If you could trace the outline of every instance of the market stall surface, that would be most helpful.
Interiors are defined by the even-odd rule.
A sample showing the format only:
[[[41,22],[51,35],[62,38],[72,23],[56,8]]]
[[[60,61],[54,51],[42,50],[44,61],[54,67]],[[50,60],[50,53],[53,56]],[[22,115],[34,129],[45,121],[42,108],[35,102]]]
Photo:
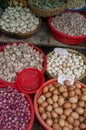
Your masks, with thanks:
[[[76,48],[81,49],[86,49],[86,42],[82,43],[81,43],[78,45],[72,45],[64,44],[54,39],[50,32],[50,30],[48,26],[47,19],[43,19],[42,22],[42,23],[41,27],[40,27],[38,32],[34,35],[31,37],[29,37],[25,39],[16,39],[16,37],[12,38],[7,36],[3,34],[0,36],[0,42],[8,43],[9,42],[24,42],[33,43],[37,45],[50,47],[50,46],[54,47],[55,46],[64,47],[73,48],[78,49]]]

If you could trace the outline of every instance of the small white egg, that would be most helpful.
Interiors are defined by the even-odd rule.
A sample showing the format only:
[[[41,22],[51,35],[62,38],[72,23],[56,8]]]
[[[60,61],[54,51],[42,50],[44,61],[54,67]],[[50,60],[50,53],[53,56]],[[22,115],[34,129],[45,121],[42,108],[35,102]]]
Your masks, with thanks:
[[[80,64],[81,65],[83,66],[84,64],[82,60]]]
[[[67,70],[65,69],[64,68],[63,73],[67,73]]]
[[[71,58],[69,61],[69,63],[72,63],[73,62]]]
[[[57,71],[60,69],[57,67],[54,69]]]
[[[81,56],[78,57],[81,61],[82,57]]]
[[[63,73],[62,70],[58,70],[58,73],[61,74]]]
[[[52,68],[55,68],[55,64],[52,64]]]
[[[86,65],[85,65],[83,67],[86,71]]]
[[[79,65],[79,62],[77,61],[76,60],[75,65]]]
[[[65,69],[68,71],[66,72],[70,71],[70,68]]]
[[[71,63],[67,63],[67,67],[71,66]]]
[[[85,72],[84,68],[81,73],[84,74]]]

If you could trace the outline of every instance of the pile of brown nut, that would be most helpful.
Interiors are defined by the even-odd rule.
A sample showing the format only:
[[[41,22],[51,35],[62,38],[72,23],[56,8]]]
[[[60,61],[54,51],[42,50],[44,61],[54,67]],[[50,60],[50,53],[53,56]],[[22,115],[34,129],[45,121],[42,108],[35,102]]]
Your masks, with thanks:
[[[80,83],[78,82],[76,82],[72,85],[70,85],[70,83],[67,79],[64,83],[64,85],[62,85],[56,82],[48,85],[43,88],[42,93],[38,98],[37,103],[38,101],[38,110],[40,114],[40,115],[45,122],[51,127],[55,130],[75,130],[86,129],[86,88],[82,88]]]

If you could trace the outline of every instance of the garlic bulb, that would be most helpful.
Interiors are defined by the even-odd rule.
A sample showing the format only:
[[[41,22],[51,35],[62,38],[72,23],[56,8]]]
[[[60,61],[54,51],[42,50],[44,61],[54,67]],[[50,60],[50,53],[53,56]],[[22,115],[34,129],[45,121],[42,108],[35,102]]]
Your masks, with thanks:
[[[22,43],[18,45],[15,42],[12,46],[8,45],[4,48],[4,51],[0,53],[0,79],[2,79],[10,82],[14,82],[17,75],[20,71],[26,68],[33,67],[39,69],[41,71],[43,68],[43,61],[44,63],[43,55],[38,51],[32,47],[27,45],[29,44],[27,43],[22,44]]]
[[[39,23],[39,18],[34,15],[29,8],[24,7],[24,8],[16,6],[17,7],[9,7],[6,9],[5,10],[5,11],[1,17],[0,22],[0,24],[1,28],[9,32],[14,33],[18,33],[16,34],[23,33],[28,33],[35,30],[37,27]]]
[[[58,30],[58,31],[71,36],[79,36],[86,35],[86,20],[83,15],[82,15],[78,13],[72,13],[70,12],[66,13],[67,12],[63,13],[60,15],[52,18],[52,22],[51,23],[54,28]]]

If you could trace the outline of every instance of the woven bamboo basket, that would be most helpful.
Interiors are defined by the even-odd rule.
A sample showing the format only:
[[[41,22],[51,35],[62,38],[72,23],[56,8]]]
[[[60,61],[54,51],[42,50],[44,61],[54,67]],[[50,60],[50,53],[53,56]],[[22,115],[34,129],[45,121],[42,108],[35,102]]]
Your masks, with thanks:
[[[41,25],[41,21],[42,22],[40,18],[39,23],[40,24],[38,24],[36,29],[33,31],[26,33],[18,33],[14,32],[16,33],[9,32],[5,30],[0,26],[0,29],[2,33],[10,37],[19,39],[20,37],[21,39],[29,37],[33,35],[37,32],[38,32],[39,29]]]
[[[41,9],[32,5],[30,0],[28,0],[28,5],[30,8],[34,13],[35,14],[39,17],[44,17],[44,18],[48,17],[55,16],[63,12],[64,12],[64,11],[67,7],[67,5],[68,1],[66,0],[65,5],[61,6],[63,7],[58,7],[51,9],[47,10]]]
[[[76,54],[82,57],[84,61],[85,65],[86,63],[86,57],[81,53],[77,51],[70,49],[66,49],[67,51],[73,54]],[[49,71],[46,69],[46,73],[48,77],[48,78],[52,79],[50,78],[57,78],[58,76],[59,75],[55,76],[51,75]],[[83,74],[77,79],[75,80],[81,80],[86,76],[86,72]],[[47,56],[47,59],[53,55],[54,53],[54,51],[50,52]]]

